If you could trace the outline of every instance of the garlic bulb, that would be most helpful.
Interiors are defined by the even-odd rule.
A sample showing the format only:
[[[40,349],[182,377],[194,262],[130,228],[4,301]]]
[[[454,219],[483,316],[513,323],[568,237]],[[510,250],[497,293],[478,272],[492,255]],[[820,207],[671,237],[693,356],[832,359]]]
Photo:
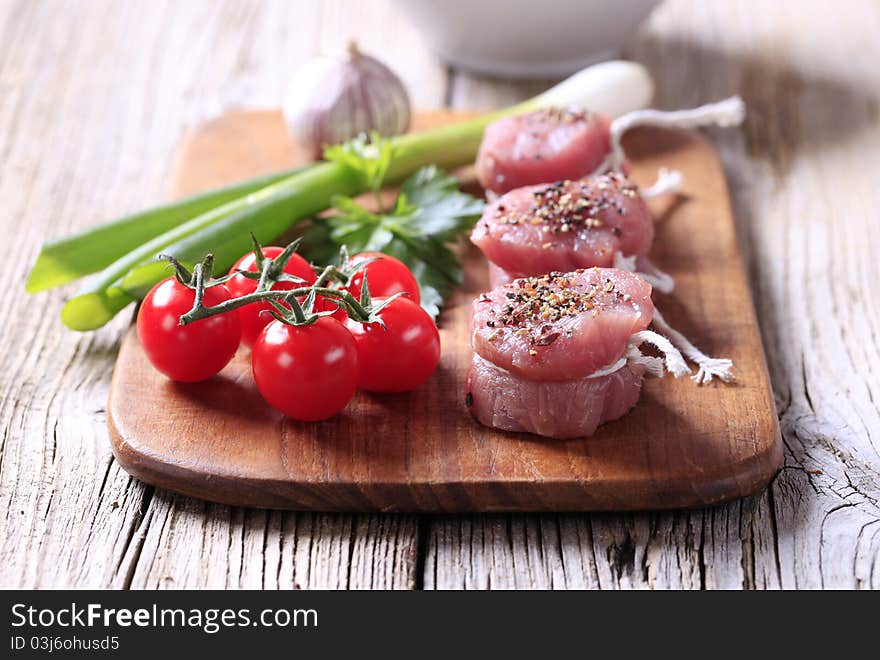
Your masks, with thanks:
[[[324,146],[341,143],[362,133],[374,130],[387,137],[405,132],[410,126],[410,103],[405,87],[396,74],[380,61],[359,51],[353,41],[343,57],[318,57],[308,63],[296,73],[290,83],[283,109],[288,128],[299,145],[310,150],[315,158],[321,158]]]

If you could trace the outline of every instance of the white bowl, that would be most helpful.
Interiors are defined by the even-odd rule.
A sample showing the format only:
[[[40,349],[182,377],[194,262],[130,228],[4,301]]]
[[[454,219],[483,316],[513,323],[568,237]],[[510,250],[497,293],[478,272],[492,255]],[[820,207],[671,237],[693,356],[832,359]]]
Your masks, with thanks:
[[[394,0],[400,11],[407,16],[423,35],[429,48],[450,64],[475,72],[514,78],[553,77],[568,75],[592,63],[613,57],[660,0]]]

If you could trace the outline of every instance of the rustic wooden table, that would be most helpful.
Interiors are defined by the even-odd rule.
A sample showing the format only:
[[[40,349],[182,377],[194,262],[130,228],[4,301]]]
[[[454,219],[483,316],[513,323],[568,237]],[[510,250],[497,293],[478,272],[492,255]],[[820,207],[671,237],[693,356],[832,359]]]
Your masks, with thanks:
[[[0,587],[229,588],[741,588],[880,587],[880,299],[873,288],[880,277],[880,186],[880,76],[880,7],[874,0],[808,3],[667,1],[630,43],[625,54],[648,64],[656,78],[660,107],[685,107],[740,92],[751,110],[743,130],[714,132],[727,169],[771,370],[786,449],[785,467],[765,494],[721,507],[687,512],[614,515],[493,515],[432,517],[282,513],[213,505],[153,489],[130,478],[111,457],[105,424],[105,396],[126,316],[98,333],[79,335],[63,330],[58,318],[62,295],[25,296],[24,275],[44,239],[158,202],[166,193],[175,146],[188,126],[233,107],[277,106],[291,68],[314,53],[356,36],[365,50],[380,54],[403,76],[418,107],[495,107],[531,95],[547,83],[514,84],[477,78],[444,66],[425,51],[418,35],[384,2],[140,2],[0,1],[0,129],[1,271],[10,286],[0,301],[0,393]]]

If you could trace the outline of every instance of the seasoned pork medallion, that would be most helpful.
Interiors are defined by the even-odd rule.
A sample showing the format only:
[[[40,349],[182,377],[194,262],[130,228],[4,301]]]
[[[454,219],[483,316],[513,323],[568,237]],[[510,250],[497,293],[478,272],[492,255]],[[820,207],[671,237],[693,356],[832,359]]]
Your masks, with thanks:
[[[519,377],[537,381],[556,381],[583,378],[613,363],[623,356],[631,335],[647,328],[652,318],[651,286],[634,274],[616,269],[591,268],[567,273],[551,273],[543,276],[519,279],[481,295],[474,301],[471,324],[473,348],[479,356]]]
[[[626,256],[643,256],[649,251],[654,237],[653,221],[649,210],[635,187],[621,174],[606,174],[575,181],[564,181],[521,188],[509,192],[488,205],[471,233],[471,241],[479,247],[490,262],[511,274],[538,275],[553,271],[569,271],[581,268],[612,266],[617,251]]]
[[[491,124],[486,128],[476,161],[477,178],[484,189],[497,193],[502,193],[525,185],[569,179],[577,179],[593,173],[602,163],[610,151],[609,118],[598,114],[582,111],[552,108],[539,110],[531,113],[503,118]]]
[[[534,381],[520,377],[495,365],[475,354],[467,376],[466,402],[472,415],[481,423],[490,427],[508,431],[527,432],[560,439],[592,435],[600,424],[620,418],[637,403],[640,393],[644,367],[628,363],[618,370],[608,375],[559,381]]]

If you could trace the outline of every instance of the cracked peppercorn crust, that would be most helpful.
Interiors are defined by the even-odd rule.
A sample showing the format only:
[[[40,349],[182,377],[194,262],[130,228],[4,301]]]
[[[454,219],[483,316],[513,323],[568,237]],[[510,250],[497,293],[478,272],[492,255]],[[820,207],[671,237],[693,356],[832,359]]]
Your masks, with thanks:
[[[651,286],[634,274],[616,269],[591,268],[567,273],[552,273],[539,277],[519,279],[481,295],[474,301],[471,325],[473,349],[484,359],[523,378],[542,381],[558,381],[585,377],[614,362],[623,355],[630,337],[650,324],[653,314]]]
[[[565,272],[581,268],[612,266],[615,252],[620,252],[627,256],[647,254],[653,241],[654,227],[650,211],[634,185],[621,174],[605,174],[574,181],[564,181],[521,188],[508,192],[487,206],[472,232],[471,241],[480,248],[489,261],[506,271],[528,275],[538,275],[553,271]]]

